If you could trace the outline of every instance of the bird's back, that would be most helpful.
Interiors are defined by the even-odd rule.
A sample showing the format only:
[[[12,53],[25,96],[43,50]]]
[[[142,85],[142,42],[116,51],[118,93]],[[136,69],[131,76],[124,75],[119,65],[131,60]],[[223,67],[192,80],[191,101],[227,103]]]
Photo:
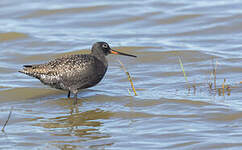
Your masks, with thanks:
[[[76,89],[81,89],[90,87],[96,85],[103,77],[106,72],[107,68],[107,63],[100,60],[94,56],[90,54],[81,54],[77,55],[72,55],[61,57],[44,64],[32,65],[25,65],[22,71],[21,72],[39,79],[42,83],[49,85],[55,88],[67,90]]]

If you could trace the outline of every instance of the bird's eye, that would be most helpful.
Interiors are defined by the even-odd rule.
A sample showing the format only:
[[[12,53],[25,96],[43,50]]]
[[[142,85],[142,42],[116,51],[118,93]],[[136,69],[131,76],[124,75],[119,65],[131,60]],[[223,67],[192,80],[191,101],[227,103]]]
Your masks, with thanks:
[[[106,49],[107,47],[108,49],[108,45],[107,44],[103,44],[102,47]]]

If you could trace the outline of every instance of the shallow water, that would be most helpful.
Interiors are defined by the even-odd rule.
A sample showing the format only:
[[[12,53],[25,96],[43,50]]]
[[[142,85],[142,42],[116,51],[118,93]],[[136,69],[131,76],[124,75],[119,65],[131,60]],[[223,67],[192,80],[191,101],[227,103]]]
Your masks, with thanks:
[[[242,101],[242,86],[241,82],[242,62],[242,20],[242,2],[238,0],[230,1],[221,0],[211,1],[206,0],[200,1],[185,0],[173,2],[161,1],[122,1],[118,2],[108,1],[103,2],[97,1],[62,1],[41,2],[24,0],[20,2],[15,0],[10,1],[2,0],[0,4],[0,53],[0,126],[4,124],[12,106],[13,110],[10,120],[3,133],[0,133],[0,149],[128,149],[132,150],[155,149],[242,149]],[[108,56],[109,68],[104,79],[97,86],[83,90],[78,94],[79,100],[78,105],[74,106],[71,100],[66,98],[67,93],[44,86],[38,80],[16,72],[25,64],[31,64],[42,63],[54,58],[73,53],[87,53],[93,43],[98,41],[106,41],[115,49],[138,56],[138,59],[119,56]],[[121,60],[132,77],[139,96],[134,96],[133,92],[129,93],[130,84],[117,59]],[[217,90],[210,90],[208,83],[214,81],[211,75],[213,64],[217,65],[216,76],[216,82]],[[180,66],[178,56],[182,60],[189,84],[185,80]],[[231,87],[223,93],[221,89],[225,78],[225,85]]]

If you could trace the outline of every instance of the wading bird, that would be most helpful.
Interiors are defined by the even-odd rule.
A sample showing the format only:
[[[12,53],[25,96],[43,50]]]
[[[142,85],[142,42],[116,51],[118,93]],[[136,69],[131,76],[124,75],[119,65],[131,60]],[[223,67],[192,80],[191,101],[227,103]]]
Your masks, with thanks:
[[[94,86],[101,81],[107,71],[108,65],[107,59],[104,57],[110,54],[117,54],[127,56],[136,57],[136,56],[116,51],[110,48],[106,42],[96,42],[92,47],[90,54],[79,54],[66,56],[49,61],[48,63],[31,65],[24,65],[24,69],[18,72],[20,72],[36,78],[40,80],[44,84],[48,85],[54,88],[63,90],[68,91],[68,98],[70,98],[70,94],[73,93],[75,100],[75,105],[77,102],[77,95],[79,90],[87,88]]]

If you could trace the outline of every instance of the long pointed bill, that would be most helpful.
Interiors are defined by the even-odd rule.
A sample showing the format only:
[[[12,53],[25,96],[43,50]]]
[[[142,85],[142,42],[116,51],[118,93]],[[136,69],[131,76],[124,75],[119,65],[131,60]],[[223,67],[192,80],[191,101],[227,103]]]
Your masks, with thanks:
[[[137,56],[124,53],[116,51],[116,50],[111,49],[111,52],[110,50],[111,54],[121,55],[133,57],[137,57]]]

